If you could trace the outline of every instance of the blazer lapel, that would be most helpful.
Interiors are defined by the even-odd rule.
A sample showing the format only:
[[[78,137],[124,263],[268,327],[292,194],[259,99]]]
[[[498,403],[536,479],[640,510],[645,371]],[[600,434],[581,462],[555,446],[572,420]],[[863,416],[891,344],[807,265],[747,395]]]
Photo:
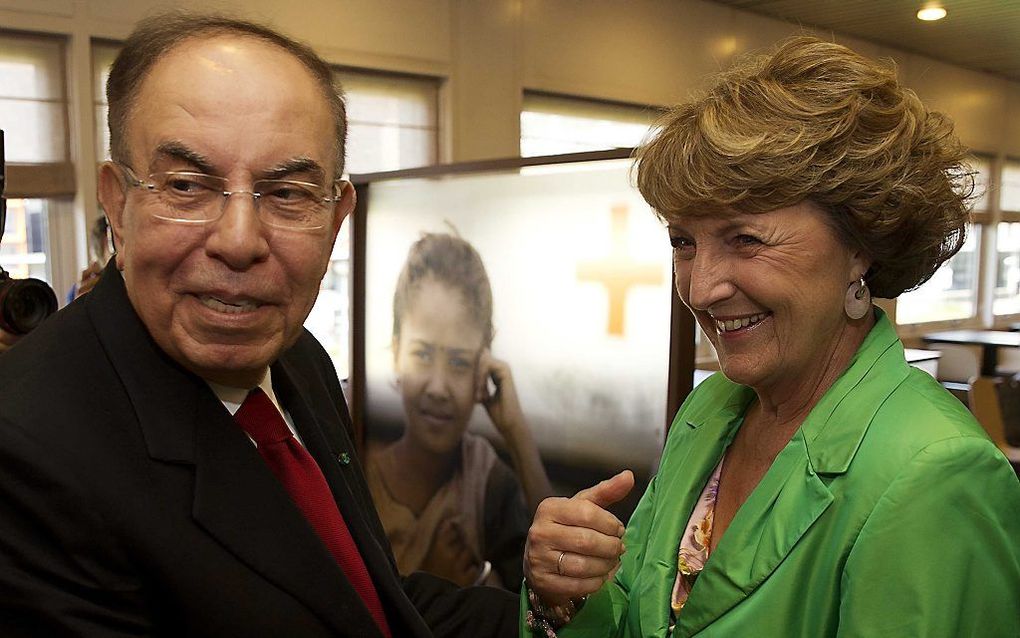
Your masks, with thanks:
[[[150,457],[155,461],[194,466],[193,517],[195,522],[250,568],[303,603],[339,634],[375,635],[375,624],[341,571],[280,483],[265,465],[257,451],[204,381],[182,368],[159,349],[130,305],[120,273],[110,266],[88,298],[90,318],[134,409]]]
[[[767,578],[787,555],[801,537],[833,501],[832,495],[810,465],[802,433],[798,432],[787,446],[781,451],[760,483],[741,507],[696,582],[686,606],[680,615],[676,635],[680,637],[696,634],[749,595]]]
[[[313,399],[307,388],[316,381],[301,376],[297,366],[284,356],[273,369],[274,389],[287,409],[307,448],[322,470],[384,606],[393,635],[428,635],[428,629],[402,589],[402,583],[386,539],[385,532],[376,515],[367,487],[360,487],[363,473],[345,424],[346,413],[345,406],[326,405]],[[367,618],[371,619],[365,606],[360,606]],[[323,389],[322,397],[329,396]]]
[[[642,570],[654,570],[654,574],[642,578],[644,590],[632,592],[630,603],[638,617],[653,625],[641,628],[650,635],[661,635],[669,624],[669,602],[677,568],[678,543],[709,477],[738,430],[747,405],[753,397],[751,390],[731,383],[720,374],[705,383],[723,387],[705,389],[720,397],[720,402],[711,401],[710,409],[687,414],[681,412],[672,425],[663,464],[656,478],[656,514],[649,529]]]
[[[193,515],[196,521],[242,561],[270,581],[299,599],[337,632],[346,633],[358,627],[358,635],[371,636],[380,635],[373,620],[357,594],[282,485],[265,465],[254,446],[232,421],[220,404],[220,411],[200,408],[196,416],[200,426],[196,443],[196,477]]]

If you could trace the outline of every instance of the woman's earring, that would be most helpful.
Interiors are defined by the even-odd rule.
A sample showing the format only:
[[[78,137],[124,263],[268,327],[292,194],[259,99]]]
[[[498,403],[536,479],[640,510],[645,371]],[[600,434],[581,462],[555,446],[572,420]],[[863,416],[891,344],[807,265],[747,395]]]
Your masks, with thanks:
[[[850,284],[846,294],[844,308],[846,315],[852,320],[860,319],[865,316],[871,307],[871,295],[867,285],[862,274],[859,279]]]

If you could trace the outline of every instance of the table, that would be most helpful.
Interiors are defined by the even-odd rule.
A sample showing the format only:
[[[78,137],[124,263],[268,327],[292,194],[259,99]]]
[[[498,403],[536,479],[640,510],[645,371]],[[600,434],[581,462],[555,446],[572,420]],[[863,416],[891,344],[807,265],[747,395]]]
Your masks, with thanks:
[[[937,378],[937,374],[938,360],[942,355],[941,351],[905,348],[905,360],[911,365],[925,371],[933,377]]]
[[[924,342],[929,344],[940,343],[947,343],[965,345],[976,345],[982,347],[982,353],[980,371],[981,376],[996,377],[998,349],[1002,347],[1020,348],[1020,332],[997,331],[987,330],[951,330],[926,334],[921,337]]]

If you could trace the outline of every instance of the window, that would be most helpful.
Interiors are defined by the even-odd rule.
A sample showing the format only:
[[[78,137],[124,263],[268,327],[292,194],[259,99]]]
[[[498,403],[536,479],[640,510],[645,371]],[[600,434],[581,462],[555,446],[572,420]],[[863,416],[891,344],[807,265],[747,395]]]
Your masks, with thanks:
[[[106,99],[106,86],[112,65],[120,49],[119,45],[107,42],[93,41],[92,49],[93,99],[96,151],[96,162],[102,162],[110,158],[110,136],[108,126],[108,105]]]
[[[660,114],[659,110],[649,107],[611,103],[531,92],[525,92],[521,119],[521,157],[527,157],[633,147],[640,143]]]
[[[56,206],[56,198],[74,196],[74,171],[69,159],[67,111],[68,105],[64,68],[65,44],[62,38],[4,32],[0,37],[0,127],[5,134],[8,210],[3,241],[0,245],[0,263],[15,277],[35,277],[52,283],[55,277],[50,232],[60,214],[66,218],[67,206]]]
[[[0,128],[4,128],[6,139],[6,158],[8,162],[38,164],[67,162],[68,156],[67,101],[64,78],[64,49],[62,40],[37,36],[3,35],[0,39]]]
[[[49,253],[48,212],[48,201],[41,199],[8,199],[7,204],[7,214],[2,241],[0,245],[0,265],[14,278],[23,278],[32,277],[51,282],[47,257]]]
[[[335,75],[345,91],[349,125],[347,173],[366,173],[424,166],[438,162],[438,81],[432,78],[374,74],[350,70],[338,70]]]
[[[996,237],[996,278],[994,291],[993,310],[993,315],[1020,314],[1020,223],[998,223]]]
[[[909,324],[968,319],[977,315],[978,305],[978,286],[980,267],[980,242],[984,227],[979,224],[969,224],[967,230],[967,239],[961,250],[935,273],[932,278],[915,290],[904,293],[897,298],[896,311],[896,324]],[[972,157],[970,166],[975,172],[975,200],[973,207],[975,215],[980,216],[987,213],[989,197],[989,180],[992,164],[990,159],[985,157]]]
[[[416,167],[438,163],[438,81],[431,78],[374,74],[360,71],[338,70],[335,76],[345,91],[349,126],[346,169],[348,173],[364,173]],[[332,358],[339,377],[344,380],[349,374],[350,231],[348,219],[341,229],[315,305],[305,325],[323,345]]]
[[[946,320],[965,319],[974,316],[976,312],[978,272],[979,265],[978,252],[982,227],[978,225],[968,225],[967,238],[963,247],[956,255],[940,267],[930,280],[915,290],[904,293],[898,297],[896,318],[898,324],[907,324]]]
[[[1020,314],[1020,159],[1007,159],[1003,164],[999,193],[999,204],[1001,219],[996,228],[996,252],[995,259],[996,269],[993,302],[993,316]]]

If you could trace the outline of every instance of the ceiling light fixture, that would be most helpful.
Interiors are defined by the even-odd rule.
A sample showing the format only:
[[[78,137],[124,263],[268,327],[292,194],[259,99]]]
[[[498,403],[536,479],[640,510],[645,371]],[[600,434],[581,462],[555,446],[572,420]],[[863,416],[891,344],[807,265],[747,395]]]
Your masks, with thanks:
[[[919,20],[926,21],[936,21],[942,19],[947,15],[947,11],[943,7],[936,5],[928,5],[918,11],[916,15]]]

